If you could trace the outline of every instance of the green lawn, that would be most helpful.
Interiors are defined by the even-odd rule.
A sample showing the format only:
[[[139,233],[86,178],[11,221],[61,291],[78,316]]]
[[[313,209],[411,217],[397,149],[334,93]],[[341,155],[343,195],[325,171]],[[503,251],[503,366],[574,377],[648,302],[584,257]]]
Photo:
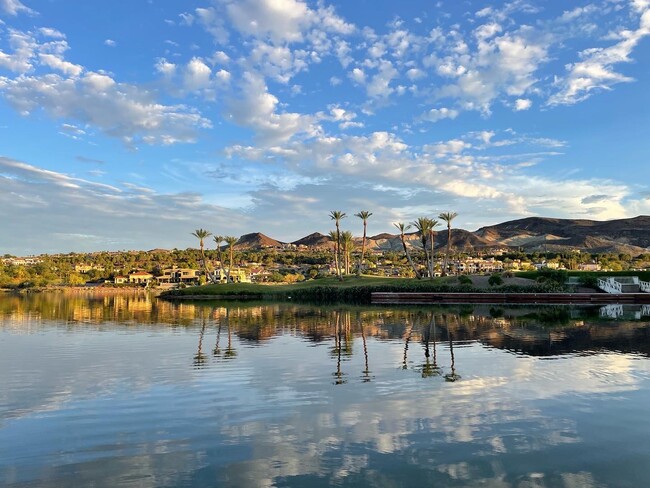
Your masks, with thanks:
[[[254,283],[226,284],[211,284],[174,290],[172,295],[191,295],[196,296],[219,295],[229,295],[233,294],[240,295],[284,295],[297,290],[305,290],[323,287],[344,289],[358,287],[381,287],[388,286],[402,288],[429,288],[433,285],[438,286],[456,282],[454,277],[418,280],[411,278],[399,278],[368,276],[345,276],[341,282],[335,277],[330,277],[290,284],[258,284]]]
[[[212,298],[216,299],[225,298],[273,299],[325,303],[370,303],[372,292],[484,292],[488,291],[509,292],[537,292],[562,291],[557,284],[533,284],[529,286],[507,285],[492,289],[476,288],[471,285],[461,285],[455,277],[449,277],[419,280],[412,278],[387,278],[371,276],[349,276],[340,281],[335,277],[322,278],[289,285],[277,284],[229,284],[207,285],[167,291],[161,294],[161,298]]]
[[[566,271],[569,277],[596,277],[594,278],[613,276],[638,276],[641,281],[650,281],[650,271]],[[540,275],[537,271],[524,271],[513,274],[517,277],[526,278],[534,280]]]

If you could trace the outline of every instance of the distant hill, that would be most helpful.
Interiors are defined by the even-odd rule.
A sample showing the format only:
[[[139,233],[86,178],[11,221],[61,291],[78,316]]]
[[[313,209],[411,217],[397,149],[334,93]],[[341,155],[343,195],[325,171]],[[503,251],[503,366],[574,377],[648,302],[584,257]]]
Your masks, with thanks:
[[[650,216],[640,216],[635,218],[604,221],[577,219],[561,219],[534,217],[505,222],[500,224],[480,228],[474,234],[492,245],[502,245],[522,248],[527,251],[545,250],[558,251],[569,248],[597,252],[611,252],[637,254],[647,251],[650,246]]]
[[[650,216],[640,216],[635,218],[604,221],[580,219],[563,219],[536,217],[520,219],[480,228],[474,232],[452,227],[452,248],[464,250],[508,247],[528,252],[543,251],[559,252],[577,249],[595,253],[625,253],[636,255],[650,251]],[[381,251],[402,251],[402,246],[399,234],[381,233],[367,238],[367,249]],[[242,235],[235,247],[240,249],[274,247],[281,247],[283,243],[260,233]],[[334,249],[334,243],[329,236],[316,232],[290,243],[299,246],[304,246],[314,249]],[[440,249],[447,246],[447,230],[443,227],[436,229],[435,248]],[[414,248],[422,247],[418,233],[411,232],[405,235],[407,246]],[[361,237],[355,236],[355,244],[361,248]]]
[[[322,234],[318,232],[314,232],[314,233],[292,242],[291,244],[298,246],[305,246],[313,248],[334,248],[334,242],[329,236]]]
[[[273,247],[281,247],[284,243],[278,241],[258,232],[259,233],[253,233],[242,235],[234,246],[235,249],[259,249]]]

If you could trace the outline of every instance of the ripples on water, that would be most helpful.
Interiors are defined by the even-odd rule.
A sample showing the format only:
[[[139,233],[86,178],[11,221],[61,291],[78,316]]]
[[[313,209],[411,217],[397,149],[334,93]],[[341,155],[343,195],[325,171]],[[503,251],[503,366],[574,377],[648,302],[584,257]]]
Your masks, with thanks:
[[[646,466],[650,450],[647,416],[650,341],[647,318],[637,309],[616,310],[620,320],[610,319],[612,312],[595,309],[474,307],[368,308],[313,307],[288,304],[168,304],[143,295],[87,296],[41,295],[23,298],[0,297],[0,486],[238,486],[588,486],[648,486],[650,479]]]

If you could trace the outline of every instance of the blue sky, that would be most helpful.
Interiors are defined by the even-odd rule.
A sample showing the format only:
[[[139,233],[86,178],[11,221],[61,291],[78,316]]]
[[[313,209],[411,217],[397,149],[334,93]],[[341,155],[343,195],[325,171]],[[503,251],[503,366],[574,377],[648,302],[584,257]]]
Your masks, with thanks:
[[[574,2],[524,1],[368,1],[235,0],[94,2],[80,1],[0,0],[0,253],[26,254],[46,252],[195,247],[191,231],[201,227],[226,236],[259,231],[288,242],[315,231],[326,233],[332,228],[327,212],[338,208],[349,215],[342,226],[360,234],[361,222],[352,215],[364,208],[374,213],[369,222],[370,234],[393,230],[392,223],[456,210],[455,226],[470,229],[526,216],[608,219],[650,214],[650,62],[650,0],[613,0]]]

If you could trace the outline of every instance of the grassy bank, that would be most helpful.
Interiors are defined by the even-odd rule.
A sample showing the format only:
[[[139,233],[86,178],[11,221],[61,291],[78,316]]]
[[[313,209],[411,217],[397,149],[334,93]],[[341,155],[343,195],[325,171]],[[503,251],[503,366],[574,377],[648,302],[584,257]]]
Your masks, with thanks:
[[[471,285],[461,285],[455,277],[416,280],[408,278],[388,278],[365,276],[349,276],[340,281],[334,277],[307,281],[290,285],[238,284],[228,284],[208,285],[168,291],[161,294],[161,298],[170,299],[204,299],[237,298],[287,300],[322,303],[370,303],[371,293],[376,292],[515,292],[528,293],[535,292],[539,293],[564,290],[554,284],[534,284],[530,286],[506,285],[487,289],[475,287]]]
[[[636,276],[643,281],[650,281],[650,271],[576,271],[564,270],[561,272],[565,273],[569,277],[578,277],[587,280],[596,280],[597,278],[623,276]],[[535,271],[523,271],[514,273],[514,276],[535,280],[540,276],[542,276],[542,273]]]

